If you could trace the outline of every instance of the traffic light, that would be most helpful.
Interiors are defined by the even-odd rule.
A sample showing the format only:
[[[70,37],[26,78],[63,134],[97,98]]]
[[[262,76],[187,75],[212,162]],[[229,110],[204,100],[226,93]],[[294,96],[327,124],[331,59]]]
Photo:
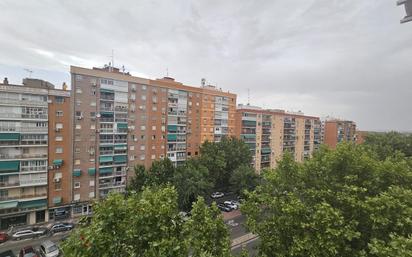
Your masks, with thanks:
[[[398,0],[397,3],[398,7],[400,5],[404,5],[405,7],[406,12],[406,16],[399,22],[404,23],[412,21],[412,0]]]

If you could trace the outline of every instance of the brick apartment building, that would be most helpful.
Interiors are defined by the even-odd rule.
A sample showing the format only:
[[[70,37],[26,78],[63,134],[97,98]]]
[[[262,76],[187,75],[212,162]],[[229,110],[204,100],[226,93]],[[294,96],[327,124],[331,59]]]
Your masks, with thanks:
[[[329,120],[325,120],[323,126],[323,143],[328,146],[332,149],[335,149],[338,143],[345,142],[356,142],[356,123],[352,121],[343,120],[335,119],[331,119]]]
[[[310,157],[314,150],[318,148],[321,142],[321,123],[318,117],[305,116],[303,113],[291,113],[281,110],[270,110],[248,105],[239,105],[236,114],[236,135],[247,143],[253,155],[253,165],[258,172],[264,168],[274,168],[277,162],[282,156],[284,152],[288,151],[294,155],[296,161],[300,162]]]
[[[48,204],[52,210],[55,203],[64,204],[71,202],[71,196],[67,193],[70,188],[70,180],[68,176],[71,164],[70,111],[70,91],[54,89],[53,85],[44,81],[33,79],[25,79],[22,85],[9,85],[6,79],[0,86],[0,229],[7,229],[10,225],[27,224],[32,224],[49,220]],[[56,190],[51,190],[49,182],[55,175],[60,182]]]
[[[149,167],[154,160],[169,158],[176,166],[188,158],[199,155],[199,146],[205,141],[219,141],[223,135],[230,136],[235,135],[236,94],[221,91],[211,86],[191,87],[178,82],[172,78],[166,77],[162,79],[152,80],[135,77],[111,67],[89,69],[77,67],[71,67],[74,118],[73,123],[73,189],[73,214],[78,215],[91,213],[90,202],[94,199],[104,198],[109,192],[124,192],[127,184],[127,178],[133,174],[133,167],[139,164]]]

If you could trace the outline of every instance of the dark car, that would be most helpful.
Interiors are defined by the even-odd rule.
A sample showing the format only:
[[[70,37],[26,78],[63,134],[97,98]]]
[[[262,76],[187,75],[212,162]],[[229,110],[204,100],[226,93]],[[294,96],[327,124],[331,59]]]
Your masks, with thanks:
[[[221,203],[216,206],[222,211],[228,212],[232,211],[232,209],[224,204]]]
[[[8,234],[4,232],[0,232],[0,243],[2,243],[8,240]]]
[[[19,253],[19,257],[39,257],[39,256],[32,246],[28,246],[23,248],[22,248]]]
[[[3,252],[0,253],[0,257],[16,257],[12,251],[10,250]]]
[[[74,228],[74,224],[70,223],[56,223],[50,228],[49,232],[52,234],[59,232],[72,230]]]

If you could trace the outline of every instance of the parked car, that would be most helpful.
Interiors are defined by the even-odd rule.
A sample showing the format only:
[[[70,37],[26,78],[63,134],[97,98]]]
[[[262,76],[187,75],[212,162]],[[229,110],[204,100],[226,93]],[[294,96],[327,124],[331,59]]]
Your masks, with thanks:
[[[224,195],[224,193],[220,192],[215,192],[211,194],[211,198],[215,199],[220,198],[222,198]]]
[[[0,257],[16,257],[14,253],[10,250],[3,252],[0,253]]]
[[[17,240],[29,238],[33,238],[41,236],[47,234],[47,228],[39,227],[34,227],[30,229],[24,229],[16,232],[10,237],[14,240]]]
[[[60,252],[59,249],[56,244],[49,240],[45,241],[40,245],[40,255],[43,257],[55,257],[59,256]]]
[[[0,243],[2,243],[8,240],[8,234],[5,232],[0,232]]]
[[[228,212],[232,211],[232,209],[224,204],[221,203],[216,206],[222,211]]]
[[[37,253],[32,246],[28,246],[23,248],[22,248],[19,253],[19,257],[39,257]]]
[[[74,224],[70,223],[56,223],[52,225],[49,231],[52,234],[59,232],[72,230],[74,228]]]
[[[233,203],[231,202],[233,201],[224,201],[224,202],[223,204],[232,209],[233,210],[234,210],[238,209],[238,205],[237,205]]]

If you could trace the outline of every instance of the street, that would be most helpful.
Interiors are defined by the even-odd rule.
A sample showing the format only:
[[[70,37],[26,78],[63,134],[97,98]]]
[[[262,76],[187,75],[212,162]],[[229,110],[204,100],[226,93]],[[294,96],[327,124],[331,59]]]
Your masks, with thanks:
[[[10,250],[14,252],[16,256],[17,256],[21,248],[28,246],[31,246],[37,250],[40,246],[41,243],[47,240],[51,240],[51,241],[56,243],[57,244],[65,237],[71,232],[69,231],[65,231],[67,232],[60,232],[55,234],[51,236],[44,236],[34,239],[26,239],[18,241],[14,241],[10,240],[5,242],[5,243],[0,244],[0,253],[6,251]]]

